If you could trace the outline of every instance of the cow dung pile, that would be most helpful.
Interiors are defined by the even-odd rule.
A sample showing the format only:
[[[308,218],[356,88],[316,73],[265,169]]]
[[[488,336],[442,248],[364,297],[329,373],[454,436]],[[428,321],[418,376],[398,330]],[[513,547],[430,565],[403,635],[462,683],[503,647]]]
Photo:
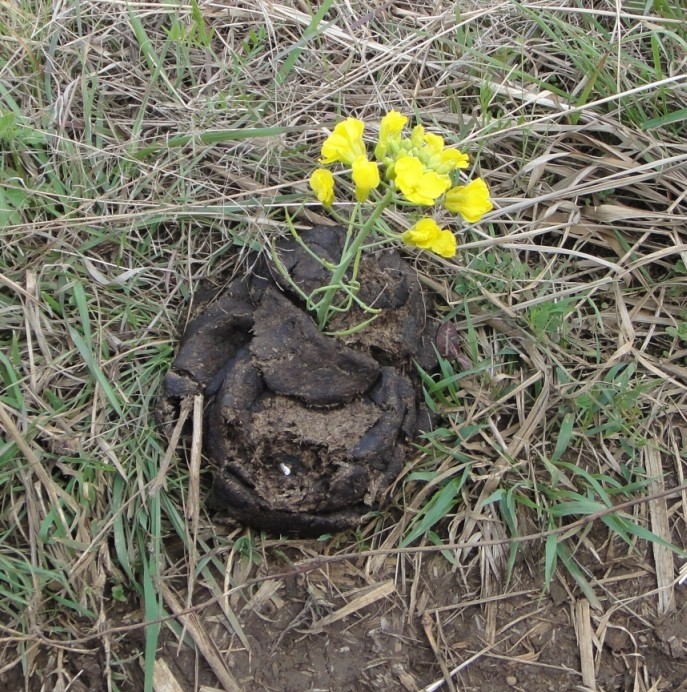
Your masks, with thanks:
[[[344,336],[330,335],[344,332],[369,317],[358,306],[338,314],[327,326],[328,335],[320,332],[298,293],[276,270],[271,252],[256,258],[252,272],[205,299],[187,324],[175,359],[164,381],[163,397],[158,415],[163,430],[170,433],[184,398],[202,393],[206,400],[202,450],[214,469],[210,506],[248,525],[278,533],[312,536],[357,526],[364,515],[382,506],[386,491],[398,476],[418,431],[429,423],[418,381],[416,363],[428,371],[435,366],[435,353],[427,336],[427,312],[417,275],[394,249],[365,254],[359,268],[359,299],[380,311],[377,318],[363,329]],[[300,234],[301,244],[291,237],[277,241],[273,251],[304,295],[328,284],[329,273],[310,253],[336,264],[346,238],[345,229],[337,226],[318,226]]]

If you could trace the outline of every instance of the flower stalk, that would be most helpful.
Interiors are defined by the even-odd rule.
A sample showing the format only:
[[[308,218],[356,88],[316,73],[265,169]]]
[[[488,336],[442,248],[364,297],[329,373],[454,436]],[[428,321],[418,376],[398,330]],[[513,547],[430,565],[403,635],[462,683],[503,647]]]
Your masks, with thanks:
[[[316,309],[316,320],[320,330],[324,330],[331,315],[331,306],[336,293],[341,290],[346,273],[352,262],[358,264],[365,241],[393,197],[393,191],[390,187],[376,206],[367,220],[358,231],[349,247],[344,249],[340,262],[333,270],[331,282],[325,289],[323,298],[318,303]],[[349,233],[353,230],[349,226]]]

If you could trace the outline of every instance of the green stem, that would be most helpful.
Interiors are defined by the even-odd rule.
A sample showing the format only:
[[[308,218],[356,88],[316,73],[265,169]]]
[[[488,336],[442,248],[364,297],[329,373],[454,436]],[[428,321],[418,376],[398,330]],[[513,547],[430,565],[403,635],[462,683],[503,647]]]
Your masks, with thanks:
[[[369,218],[362,227],[344,254],[332,273],[332,279],[317,307],[317,321],[319,329],[323,330],[327,323],[330,316],[330,306],[337,292],[340,288],[345,275],[352,261],[360,254],[363,243],[389,203],[393,195],[393,189],[390,187],[377,205]]]

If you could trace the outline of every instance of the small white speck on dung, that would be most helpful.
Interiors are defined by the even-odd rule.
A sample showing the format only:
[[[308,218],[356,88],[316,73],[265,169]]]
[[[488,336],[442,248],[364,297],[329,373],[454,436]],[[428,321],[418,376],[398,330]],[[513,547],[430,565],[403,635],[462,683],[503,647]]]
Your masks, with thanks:
[[[285,476],[289,476],[291,473],[291,469],[283,463],[280,463],[279,466],[281,470]]]

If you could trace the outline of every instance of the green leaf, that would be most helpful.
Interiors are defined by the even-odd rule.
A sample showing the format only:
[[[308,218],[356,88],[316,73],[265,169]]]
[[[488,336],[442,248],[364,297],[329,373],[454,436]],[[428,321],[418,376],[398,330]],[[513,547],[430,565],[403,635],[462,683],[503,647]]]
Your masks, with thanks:
[[[551,516],[560,517],[582,515],[587,516],[607,509],[607,506],[593,500],[580,499],[575,501],[561,502],[552,506],[549,511]]]
[[[0,116],[0,141],[8,143],[14,141],[17,131],[17,115],[14,113],[6,113]]]
[[[153,674],[161,623],[155,621],[161,618],[163,611],[159,600],[160,594],[150,570],[148,556],[143,559],[143,575],[144,609],[146,626],[145,631],[144,664],[145,686],[145,692],[153,692]]]
[[[597,610],[601,610],[601,605],[592,588],[588,581],[572,557],[566,546],[562,543],[558,543],[558,555],[569,573],[575,580],[578,586],[593,608]]]
[[[629,544],[631,544],[628,533],[646,541],[658,544],[669,549],[679,555],[683,556],[687,554],[685,551],[659,537],[658,535],[628,519],[617,514],[613,514],[602,517],[602,521],[613,531],[619,535]]]

